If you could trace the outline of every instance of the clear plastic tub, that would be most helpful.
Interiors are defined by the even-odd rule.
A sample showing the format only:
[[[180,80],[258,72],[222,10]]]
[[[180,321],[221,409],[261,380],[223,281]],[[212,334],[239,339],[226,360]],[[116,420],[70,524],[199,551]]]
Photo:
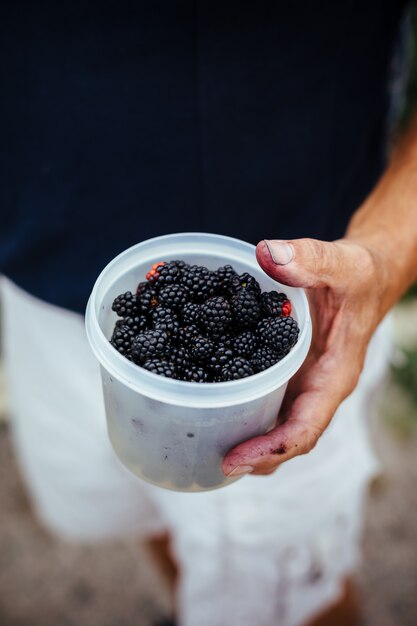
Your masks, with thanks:
[[[297,372],[306,357],[311,341],[311,323],[307,300],[303,290],[284,286],[269,278],[257,264],[254,246],[233,238],[203,233],[181,233],[147,240],[126,250],[109,263],[97,279],[89,300],[86,313],[86,331],[91,346],[100,363],[109,436],[116,453],[124,465],[142,479],[165,488],[183,491],[202,491],[222,487],[239,479],[225,477],[220,465],[226,452],[238,443],[268,431],[275,423],[289,379]],[[108,343],[117,317],[110,307],[117,294],[135,289],[154,262],[179,258],[193,264],[204,265],[213,270],[224,264],[232,264],[238,273],[248,272],[256,277],[263,290],[285,291],[291,300],[295,317],[300,327],[299,341],[289,354],[274,366],[251,377],[223,383],[199,383],[178,381],[153,374],[125,359]]]

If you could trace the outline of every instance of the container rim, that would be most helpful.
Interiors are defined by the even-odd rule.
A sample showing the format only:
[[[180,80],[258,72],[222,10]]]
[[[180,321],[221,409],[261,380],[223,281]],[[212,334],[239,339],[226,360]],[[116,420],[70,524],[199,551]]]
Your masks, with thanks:
[[[300,304],[296,307],[297,313],[303,320],[298,341],[290,353],[272,367],[246,378],[233,381],[213,383],[203,383],[180,381],[163,377],[148,371],[127,360],[112,347],[101,328],[98,319],[103,292],[108,290],[119,276],[118,267],[122,265],[125,271],[135,265],[135,259],[142,258],[146,253],[152,256],[152,250],[161,244],[175,248],[175,243],[199,253],[205,252],[204,243],[212,254],[217,245],[225,251],[230,248],[230,255],[221,258],[220,262],[233,264],[233,260],[239,261],[251,266],[257,274],[264,272],[257,264],[254,245],[231,237],[209,233],[186,232],[155,237],[136,244],[123,251],[107,264],[97,278],[88,301],[85,318],[86,334],[93,352],[101,365],[110,375],[129,388],[152,399],[183,407],[202,408],[219,408],[249,402],[264,396],[287,383],[301,366],[309,350],[312,334],[312,328],[307,297],[303,289],[289,288],[276,281],[277,289],[290,289],[298,294]],[[173,249],[171,253],[174,259],[182,251]]]

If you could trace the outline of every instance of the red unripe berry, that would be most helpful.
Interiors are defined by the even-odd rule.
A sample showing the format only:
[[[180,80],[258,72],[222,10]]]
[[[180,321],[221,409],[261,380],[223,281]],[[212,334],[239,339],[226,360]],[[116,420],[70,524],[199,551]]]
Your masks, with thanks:
[[[158,278],[159,276],[157,269],[162,266],[166,264],[165,262],[158,262],[153,264],[151,270],[146,274],[146,278],[147,280],[152,282],[154,278]]]

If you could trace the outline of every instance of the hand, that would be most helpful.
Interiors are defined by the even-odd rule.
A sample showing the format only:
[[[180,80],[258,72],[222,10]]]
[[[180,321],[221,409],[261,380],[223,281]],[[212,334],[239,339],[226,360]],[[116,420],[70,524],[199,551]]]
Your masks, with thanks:
[[[313,341],[308,357],[299,371],[289,383],[276,427],[265,435],[253,438],[236,446],[226,456],[223,462],[223,473],[234,476],[245,473],[270,474],[282,463],[298,455],[305,454],[312,450],[340,404],[356,387],[370,338],[389,307],[386,303],[386,286],[390,281],[381,256],[361,243],[348,239],[329,243],[310,239],[300,239],[287,242],[263,241],[258,244],[256,252],[259,264],[268,275],[286,285],[306,288],[308,296],[313,324]]]

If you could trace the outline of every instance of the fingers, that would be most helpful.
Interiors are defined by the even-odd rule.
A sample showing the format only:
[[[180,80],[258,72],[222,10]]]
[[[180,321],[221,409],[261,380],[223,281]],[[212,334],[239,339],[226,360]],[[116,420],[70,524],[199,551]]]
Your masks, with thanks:
[[[330,421],[333,414],[331,409],[323,407],[323,399],[313,392],[298,397],[293,406],[295,413],[285,423],[275,428],[265,435],[251,439],[235,447],[225,458],[223,462],[223,473],[234,476],[241,474],[248,473],[260,474],[269,473],[282,463],[296,456],[308,453],[313,449],[322,433]],[[316,403],[317,409],[312,409],[311,403]]]
[[[227,475],[235,476],[246,473],[261,474],[269,473],[275,469],[282,463],[296,456],[306,454],[312,450],[331,420],[338,406],[352,390],[356,384],[359,373],[352,368],[347,371],[343,378],[334,378],[334,360],[325,357],[314,366],[303,379],[299,394],[287,407],[284,414],[279,414],[285,421],[265,435],[253,438],[238,445],[227,454],[223,462],[223,472]]]
[[[291,241],[265,240],[258,243],[256,251],[257,260],[264,271],[274,279],[291,286],[307,288],[320,287],[341,287],[350,279],[351,273],[361,260],[361,255],[366,256],[361,247],[356,244],[349,244],[338,242],[327,242],[311,239],[300,239]]]

